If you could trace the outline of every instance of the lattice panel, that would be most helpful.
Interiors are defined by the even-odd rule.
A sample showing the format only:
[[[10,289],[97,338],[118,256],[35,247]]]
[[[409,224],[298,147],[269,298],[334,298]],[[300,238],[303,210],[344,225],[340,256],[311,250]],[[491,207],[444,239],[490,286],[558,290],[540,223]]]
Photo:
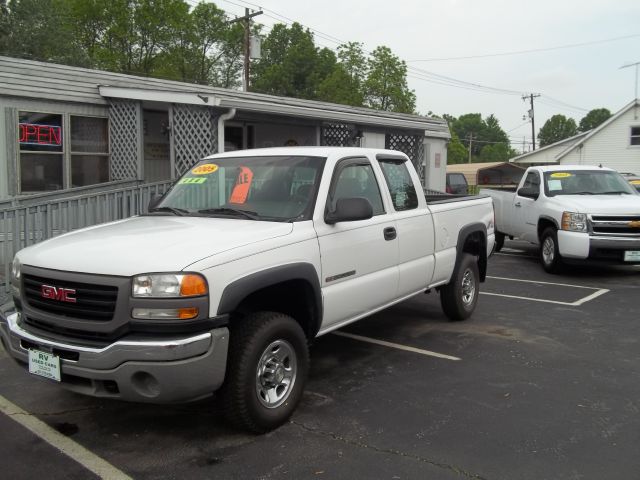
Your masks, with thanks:
[[[412,161],[421,178],[423,175],[423,167],[422,163],[424,152],[424,145],[423,147],[424,136],[420,135],[387,134],[385,143],[386,148],[402,152],[406,154]]]
[[[138,166],[143,161],[139,156],[139,146],[141,142],[141,110],[138,103],[130,101],[110,100],[110,115],[109,137],[111,153],[110,170],[112,180],[136,179],[138,175]]]
[[[207,156],[217,152],[217,122],[210,108],[204,107],[180,104],[173,104],[172,109],[172,135],[175,163],[175,177],[180,176],[198,161]]]
[[[348,124],[325,124],[322,129],[322,135],[321,142],[323,146],[338,146],[342,147],[355,145],[355,133],[356,131],[355,126]]]

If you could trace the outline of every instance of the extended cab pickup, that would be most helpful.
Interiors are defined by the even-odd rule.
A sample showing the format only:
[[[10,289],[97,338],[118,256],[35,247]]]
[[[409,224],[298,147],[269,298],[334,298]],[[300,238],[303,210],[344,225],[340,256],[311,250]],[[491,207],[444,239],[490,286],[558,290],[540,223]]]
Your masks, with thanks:
[[[452,320],[466,319],[474,311],[494,240],[491,198],[444,195],[426,198],[413,165],[405,155],[395,151],[351,148],[292,147],[223,153],[203,159],[174,184],[163,198],[152,200],[148,214],[68,233],[17,252],[12,269],[14,312],[0,321],[1,340],[9,353],[34,374],[50,378],[79,393],[133,401],[161,403],[187,401],[219,393],[222,408],[236,425],[261,433],[286,422],[300,400],[309,368],[308,342],[320,336],[429,289],[438,289],[445,314]]]
[[[484,189],[480,192],[493,197],[496,216],[496,249],[501,249],[505,236],[516,237],[540,246],[540,260],[545,270],[551,273],[557,272],[565,260],[600,260],[631,264],[640,262],[640,196],[620,174],[608,168],[585,166],[560,165],[528,168],[515,192],[510,192]]]

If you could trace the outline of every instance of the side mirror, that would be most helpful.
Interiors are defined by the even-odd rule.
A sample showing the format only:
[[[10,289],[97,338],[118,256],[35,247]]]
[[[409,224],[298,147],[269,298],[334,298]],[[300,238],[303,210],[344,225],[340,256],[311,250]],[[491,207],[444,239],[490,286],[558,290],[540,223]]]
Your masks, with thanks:
[[[528,187],[523,187],[518,190],[517,193],[519,196],[527,198],[536,199],[539,197],[539,190],[537,189],[532,188]]]
[[[153,195],[152,193],[149,202],[147,211],[149,211],[156,207],[160,202],[162,199],[164,195],[155,193]]]
[[[365,220],[371,218],[373,215],[373,209],[371,204],[368,199],[360,197],[354,197],[352,198],[341,198],[337,200],[335,210],[326,214],[325,217],[325,222],[328,224],[334,224],[339,222]]]

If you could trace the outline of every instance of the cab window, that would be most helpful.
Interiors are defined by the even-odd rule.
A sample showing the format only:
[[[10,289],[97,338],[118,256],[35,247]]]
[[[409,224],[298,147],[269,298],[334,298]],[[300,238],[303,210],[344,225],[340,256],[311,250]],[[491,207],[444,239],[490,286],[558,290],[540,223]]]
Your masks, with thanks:
[[[414,209],[418,207],[418,199],[416,191],[405,161],[401,160],[389,160],[385,159],[379,161],[386,182],[389,189],[395,210],[400,211]]]
[[[371,203],[373,210],[373,216],[380,215],[385,213],[380,192],[372,166],[368,163],[363,163],[367,160],[353,162],[349,160],[346,165],[338,167],[332,190],[330,201],[330,210],[334,210],[338,199],[358,197],[365,198]]]

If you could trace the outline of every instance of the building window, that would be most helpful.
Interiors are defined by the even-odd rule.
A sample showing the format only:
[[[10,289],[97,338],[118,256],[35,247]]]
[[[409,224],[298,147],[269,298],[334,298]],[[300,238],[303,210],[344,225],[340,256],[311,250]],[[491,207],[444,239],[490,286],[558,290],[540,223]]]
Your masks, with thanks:
[[[635,146],[640,146],[640,126],[631,127],[630,145]]]
[[[20,193],[29,193],[60,190],[64,188],[91,185],[109,181],[109,154],[108,119],[99,117],[87,117],[71,115],[20,111],[19,116],[19,151]]]
[[[30,112],[19,112],[20,188],[21,192],[32,192],[58,190],[63,188],[63,115],[53,114]]]
[[[71,187],[90,185],[109,181],[109,166],[108,123],[107,118],[71,116]]]

